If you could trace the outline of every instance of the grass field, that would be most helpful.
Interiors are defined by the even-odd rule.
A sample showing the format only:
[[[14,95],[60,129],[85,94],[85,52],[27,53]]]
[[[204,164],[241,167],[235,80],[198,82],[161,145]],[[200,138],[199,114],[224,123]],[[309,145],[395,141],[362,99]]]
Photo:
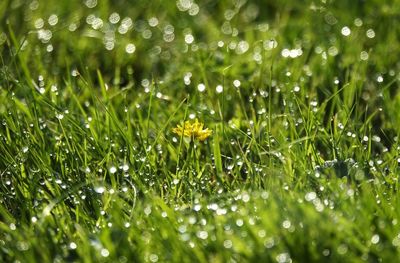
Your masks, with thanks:
[[[58,0],[1,0],[0,8],[0,262],[361,262],[391,262],[400,256],[399,136],[400,130],[400,0],[317,0],[313,1],[277,0],[203,0],[154,1]],[[173,129],[186,123],[193,124],[197,120],[193,130]]]

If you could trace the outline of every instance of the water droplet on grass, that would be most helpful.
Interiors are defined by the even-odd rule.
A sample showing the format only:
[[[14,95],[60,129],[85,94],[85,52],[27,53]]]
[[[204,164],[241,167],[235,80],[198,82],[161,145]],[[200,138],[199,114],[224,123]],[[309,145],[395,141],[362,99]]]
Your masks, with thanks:
[[[159,22],[157,18],[155,17],[151,17],[148,21],[149,26],[153,27],[157,26]]]
[[[129,165],[128,164],[125,164],[122,166],[122,170],[125,172],[129,170]]]
[[[189,34],[185,35],[184,39],[186,44],[192,44],[194,40],[194,38],[192,34]]]
[[[313,201],[316,197],[317,196],[315,192],[310,192],[305,195],[305,200],[308,201]]]
[[[101,256],[106,257],[108,257],[110,253],[109,252],[107,249],[103,248],[103,250],[102,248],[100,254],[101,252]]]
[[[237,219],[236,221],[236,225],[239,227],[243,226],[244,222],[242,219]]]
[[[236,88],[239,88],[241,86],[241,82],[239,80],[235,80],[234,79],[233,84]]]
[[[373,29],[368,29],[366,33],[366,36],[369,38],[374,38],[375,37],[375,33]]]
[[[12,222],[9,226],[10,230],[16,230],[16,225],[13,223]]]
[[[364,51],[363,50],[360,54],[360,59],[364,61],[367,60],[368,60],[369,56],[368,52]]]
[[[346,26],[341,29],[341,33],[342,35],[347,37],[348,36],[351,34],[351,31],[349,27]]]
[[[69,248],[73,250],[75,250],[77,247],[76,243],[72,242],[69,244]]]
[[[249,46],[248,42],[242,40],[242,41],[239,42],[236,48],[236,53],[239,54],[243,54],[248,51],[249,47]]]
[[[380,239],[380,236],[377,234],[376,234],[372,236],[371,241],[372,244],[376,244],[379,243]]]
[[[85,5],[89,8],[94,8],[97,4],[97,0],[86,0],[85,3]]]
[[[105,188],[102,186],[98,186],[94,188],[95,192],[99,194],[103,194],[105,192]]]
[[[375,135],[373,136],[372,137],[372,141],[376,142],[380,142],[381,140],[381,138],[379,136]]]
[[[337,250],[338,254],[343,255],[347,253],[348,251],[348,246],[346,244],[342,244],[338,246]]]
[[[35,28],[38,29],[42,28],[44,25],[44,20],[41,18],[39,18],[35,20],[34,25]]]
[[[136,48],[136,46],[132,43],[130,43],[126,45],[125,51],[129,54],[133,54],[135,52]]]
[[[72,32],[76,30],[77,28],[77,24],[73,23],[72,23],[68,26],[68,30]]]
[[[284,222],[283,220],[282,226],[283,228],[288,229],[291,227],[291,222],[289,220],[285,220]]]
[[[152,210],[150,206],[146,206],[144,209],[145,216],[146,214],[147,216],[151,214]]]
[[[156,254],[150,254],[149,259],[151,262],[157,262],[159,258]]]
[[[53,26],[57,24],[58,22],[58,16],[56,14],[52,14],[48,19],[48,21],[49,25]]]
[[[27,251],[29,248],[30,247],[28,242],[24,241],[20,241],[16,243],[16,246],[19,251]]]
[[[280,253],[282,254],[278,254],[276,257],[276,259],[278,263],[287,263],[292,262],[292,258],[291,260],[289,253]]]
[[[206,88],[206,87],[203,83],[199,83],[201,84],[198,84],[197,88],[199,92],[204,92]]]
[[[198,231],[196,235],[197,235],[197,237],[204,240],[208,238],[208,232],[206,231]]]
[[[171,42],[175,39],[175,35],[174,33],[170,33],[170,34],[165,33],[163,36],[164,41],[167,42]]]
[[[119,14],[114,12],[115,13],[112,13],[109,17],[109,22],[113,24],[117,24],[120,20],[120,16]]]
[[[180,182],[180,180],[176,178],[173,180],[173,184],[176,185]]]

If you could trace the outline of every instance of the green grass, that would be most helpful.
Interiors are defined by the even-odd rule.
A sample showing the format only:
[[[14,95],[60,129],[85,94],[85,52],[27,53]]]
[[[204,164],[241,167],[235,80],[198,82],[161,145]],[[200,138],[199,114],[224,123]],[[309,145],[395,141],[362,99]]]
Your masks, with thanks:
[[[400,130],[400,63],[400,29],[396,23],[400,14],[400,2],[396,0],[378,1],[243,1],[239,0],[207,1],[26,1],[2,0],[0,7],[0,262],[371,262],[391,262],[400,256],[399,136]],[[171,132],[176,125],[196,117],[214,132],[205,142],[192,142]]]

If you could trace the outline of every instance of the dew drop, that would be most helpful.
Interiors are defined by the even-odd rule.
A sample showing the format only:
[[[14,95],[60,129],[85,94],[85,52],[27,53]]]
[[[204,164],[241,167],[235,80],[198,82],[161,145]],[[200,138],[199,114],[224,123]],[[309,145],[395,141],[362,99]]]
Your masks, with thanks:
[[[349,27],[346,26],[341,29],[341,33],[342,35],[347,37],[348,36],[351,34],[351,31]]]
[[[228,249],[229,249],[230,247],[231,249],[233,244],[231,240],[225,240],[223,243],[224,247]]]
[[[239,88],[241,86],[241,82],[239,80],[235,80],[234,79],[233,84],[236,88]]]
[[[12,222],[9,226],[10,230],[16,230],[16,225],[13,223]]]
[[[76,243],[72,242],[69,244],[69,248],[73,250],[75,250],[77,247]]]
[[[117,24],[120,20],[120,16],[119,14],[114,12],[115,13],[112,13],[109,17],[109,22],[113,24]]]
[[[192,44],[194,40],[194,38],[192,34],[189,34],[185,35],[185,43],[188,44]]]
[[[125,51],[129,54],[133,54],[135,52],[136,48],[136,46],[132,43],[130,43],[126,45]]]
[[[97,186],[99,187],[95,187],[94,189],[96,193],[101,194],[105,192],[105,188],[101,186]]]
[[[199,83],[201,84],[198,84],[197,88],[199,92],[204,92],[206,88],[206,87],[203,83]]]
[[[305,200],[308,201],[313,201],[316,197],[317,196],[315,192],[310,192],[305,195]]]
[[[109,252],[107,249],[103,248],[102,250],[101,248],[101,256],[106,257],[108,257],[110,253]]]
[[[380,239],[380,236],[377,234],[376,234],[372,236],[371,241],[372,244],[376,244],[379,243]]]
[[[129,165],[128,164],[125,164],[122,166],[122,170],[125,172],[129,170]]]
[[[375,36],[375,31],[372,29],[368,29],[366,33],[366,36],[369,38],[374,38]]]

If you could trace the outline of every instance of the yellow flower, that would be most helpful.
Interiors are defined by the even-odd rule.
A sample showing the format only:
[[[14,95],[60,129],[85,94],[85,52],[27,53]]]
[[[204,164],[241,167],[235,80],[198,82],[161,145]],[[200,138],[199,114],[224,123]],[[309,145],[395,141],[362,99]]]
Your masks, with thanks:
[[[183,125],[184,126],[178,125],[175,129],[174,127],[172,131],[178,135],[188,137],[202,141],[206,140],[212,133],[212,130],[207,129],[209,128],[203,129],[204,124],[198,121],[198,119],[194,119],[196,120],[192,124],[190,121],[186,121]]]

